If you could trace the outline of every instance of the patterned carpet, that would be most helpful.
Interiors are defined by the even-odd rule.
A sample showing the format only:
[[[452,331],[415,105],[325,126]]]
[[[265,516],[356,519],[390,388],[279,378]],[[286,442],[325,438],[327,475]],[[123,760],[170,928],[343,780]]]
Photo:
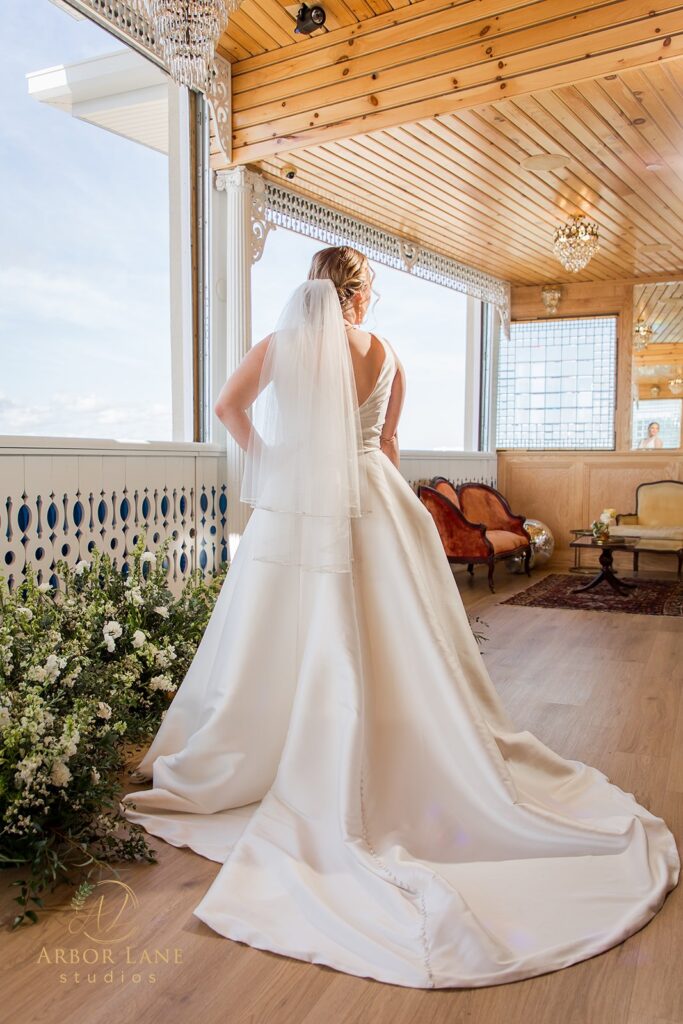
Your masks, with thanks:
[[[630,591],[627,596],[621,596],[605,583],[601,583],[591,590],[578,594],[572,593],[573,589],[589,582],[591,577],[578,574],[550,574],[514,596],[498,603],[532,607],[559,608],[641,614],[683,616],[683,582],[638,579],[632,576],[618,576],[628,582],[637,583],[637,589]]]

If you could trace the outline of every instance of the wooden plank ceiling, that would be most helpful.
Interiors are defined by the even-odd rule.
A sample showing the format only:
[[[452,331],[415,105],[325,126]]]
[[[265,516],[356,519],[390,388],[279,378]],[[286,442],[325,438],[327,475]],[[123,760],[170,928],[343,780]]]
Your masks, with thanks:
[[[246,162],[288,186],[423,245],[519,284],[671,276],[683,274],[683,54],[683,6],[645,4],[624,0],[608,3],[544,0],[539,3],[419,0],[412,4],[386,0],[323,1],[330,30],[292,43],[293,17],[273,0],[246,0],[230,22],[221,50],[233,61],[234,163]],[[601,250],[583,273],[567,273],[551,254],[553,229],[572,213],[585,212],[600,225]],[[522,167],[524,157],[565,153],[567,165],[550,172]],[[297,169],[293,182],[283,178],[284,165]],[[226,166],[216,151],[213,166]],[[448,65],[449,92],[442,90]]]

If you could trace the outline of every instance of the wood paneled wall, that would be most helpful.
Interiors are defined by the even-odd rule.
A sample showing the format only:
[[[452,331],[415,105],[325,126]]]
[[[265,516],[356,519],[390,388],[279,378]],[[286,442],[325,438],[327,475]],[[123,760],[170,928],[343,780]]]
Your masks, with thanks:
[[[616,451],[498,449],[498,486],[516,513],[541,520],[549,525],[555,538],[555,553],[551,563],[560,567],[573,564],[574,552],[569,547],[572,528],[585,528],[606,507],[614,507],[619,512],[629,512],[635,509],[635,489],[640,482],[664,479],[683,480],[683,453],[682,449],[640,451],[631,449],[631,374],[633,323],[633,285],[625,282],[566,284],[557,316],[618,314]],[[540,286],[512,288],[512,318],[548,317],[541,300]],[[643,556],[640,568],[676,569],[675,557],[670,563],[662,556]],[[628,554],[614,560],[627,571],[631,563]]]

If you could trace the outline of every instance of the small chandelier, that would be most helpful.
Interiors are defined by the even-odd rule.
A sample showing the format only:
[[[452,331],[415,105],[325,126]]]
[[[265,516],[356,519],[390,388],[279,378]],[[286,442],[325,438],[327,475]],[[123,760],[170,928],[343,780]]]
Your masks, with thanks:
[[[677,377],[668,381],[669,390],[670,390],[672,394],[677,396],[683,394],[683,378],[677,375]]]
[[[544,307],[548,313],[552,315],[557,313],[559,305],[563,292],[560,285],[545,284],[541,291],[541,296]]]
[[[634,347],[636,351],[641,351],[645,349],[652,338],[654,332],[652,327],[646,324],[644,320],[640,317],[634,328]]]
[[[597,224],[589,221],[582,215],[572,215],[564,226],[559,227],[555,230],[553,242],[553,250],[556,257],[565,269],[574,272],[580,271],[588,264],[599,248],[599,233]]]
[[[239,6],[240,0],[137,0],[144,4],[156,38],[161,47],[165,62],[172,78],[176,84],[208,92],[217,74],[214,58],[217,42],[227,23],[229,13]]]

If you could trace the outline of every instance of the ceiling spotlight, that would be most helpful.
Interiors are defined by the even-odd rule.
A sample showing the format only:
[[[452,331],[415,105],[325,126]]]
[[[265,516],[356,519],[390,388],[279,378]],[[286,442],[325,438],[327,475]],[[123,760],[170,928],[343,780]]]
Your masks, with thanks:
[[[304,3],[299,7],[296,17],[296,24],[295,33],[305,34],[308,35],[320,28],[325,24],[326,16],[325,10],[319,5],[309,7]]]
[[[570,160],[570,155],[562,153],[548,153],[524,157],[519,163],[524,169],[544,171],[551,171],[567,166]]]
[[[651,172],[660,171],[664,169],[664,165],[660,162],[652,162],[646,164],[646,169]]]

